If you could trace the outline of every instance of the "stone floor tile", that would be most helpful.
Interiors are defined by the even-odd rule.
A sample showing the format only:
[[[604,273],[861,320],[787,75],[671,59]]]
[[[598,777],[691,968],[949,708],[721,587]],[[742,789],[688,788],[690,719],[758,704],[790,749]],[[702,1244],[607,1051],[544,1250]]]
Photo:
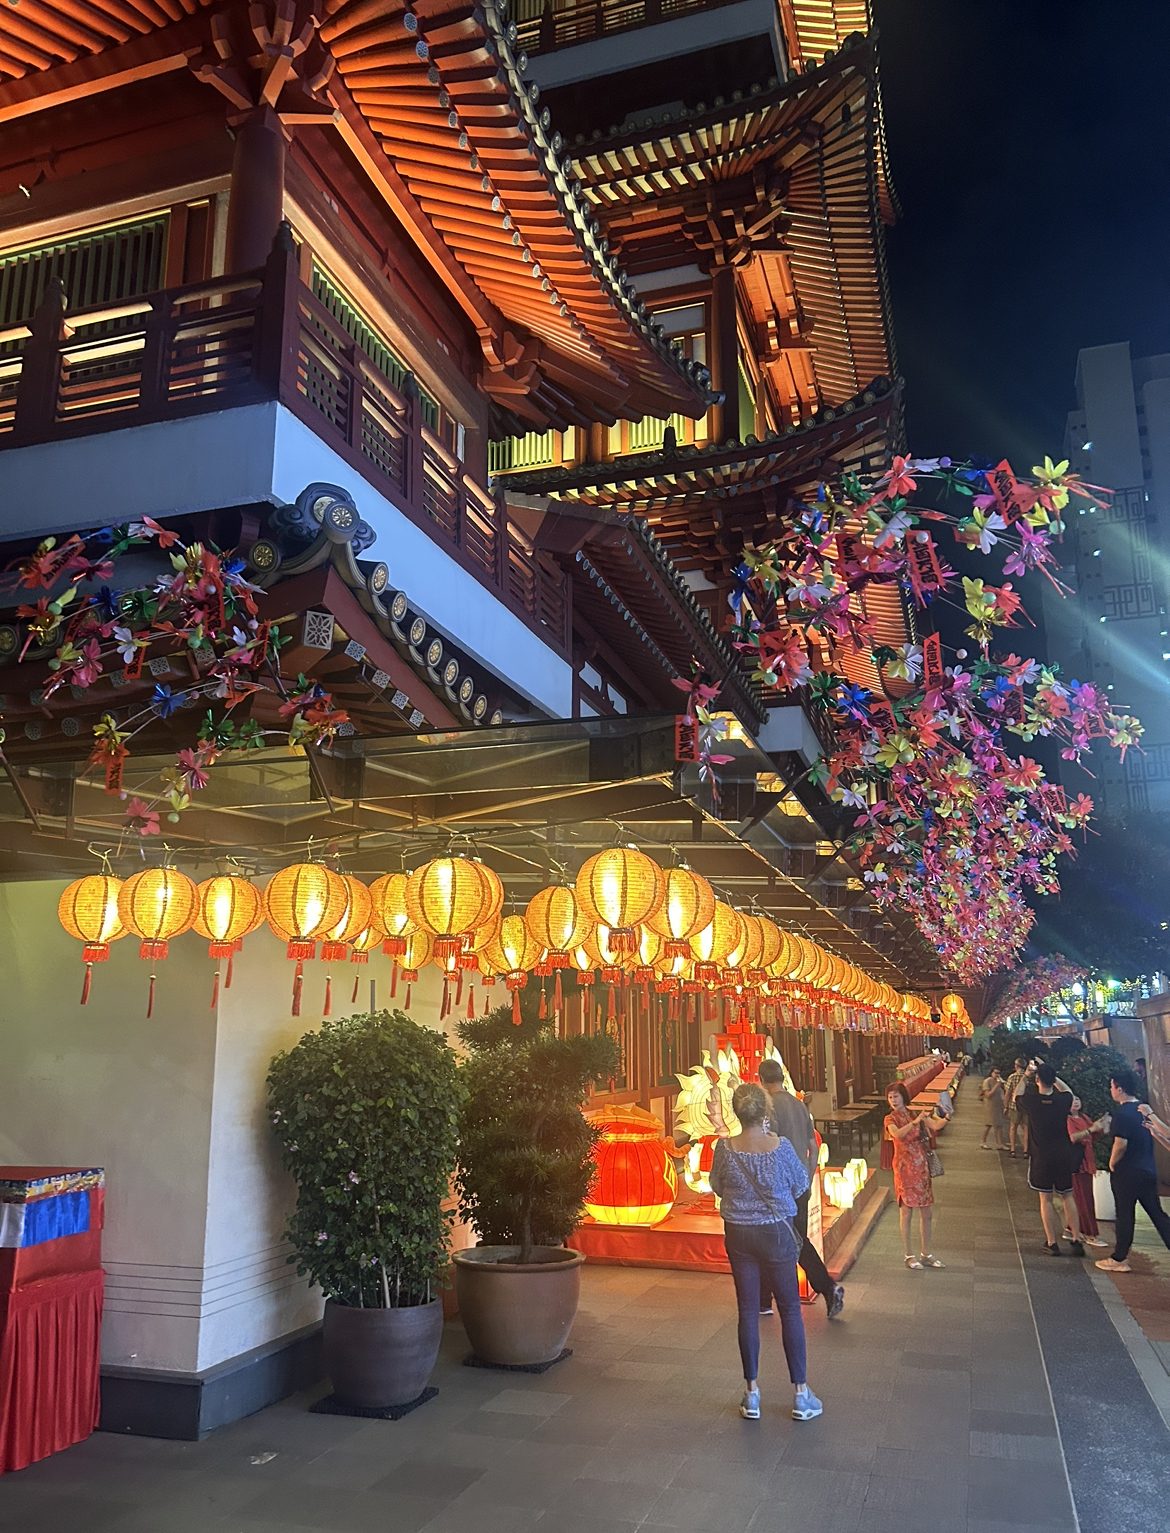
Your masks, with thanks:
[[[587,1516],[637,1524],[645,1518],[665,1487],[661,1484],[622,1481],[618,1482],[577,1479],[552,1488],[544,1511],[550,1533],[556,1533],[566,1517]]]
[[[528,1533],[542,1519],[542,1513],[536,1509],[511,1505],[495,1505],[486,1503],[472,1492],[466,1499],[462,1496],[451,1503],[429,1522],[425,1524],[421,1533],[468,1533],[468,1529],[474,1529],[474,1533]],[[387,1533],[398,1533],[388,1525]]]
[[[996,1462],[993,1473],[974,1478],[970,1483],[968,1508],[970,1516],[984,1520],[1062,1528],[1071,1526],[1071,1508],[1067,1480],[1062,1462],[1049,1464],[1000,1460]]]
[[[233,1522],[239,1524],[242,1533],[251,1533],[250,1522],[282,1524],[291,1529],[317,1529],[335,1533],[383,1533],[392,1528],[395,1533],[416,1533],[439,1513],[447,1502],[442,1498],[361,1491],[348,1493],[325,1487],[285,1484],[267,1489],[233,1513]]]
[[[449,1501],[454,1499],[484,1476],[485,1468],[463,1466],[448,1462],[408,1459],[396,1466],[380,1479],[367,1488],[374,1491],[406,1496],[417,1496]]]
[[[648,1451],[644,1452],[620,1444],[597,1455],[587,1463],[580,1476],[583,1481],[592,1481],[666,1486],[682,1466],[685,1455],[679,1452]]]
[[[570,1401],[571,1395],[556,1392],[507,1388],[493,1395],[479,1406],[479,1410],[527,1416],[550,1416]]]
[[[762,1494],[741,1490],[686,1488],[673,1484],[662,1491],[641,1525],[643,1529],[659,1527],[684,1530],[688,1533],[708,1533],[715,1528],[721,1533],[744,1533],[761,1503]]]
[[[970,1450],[972,1457],[1061,1464],[1062,1459],[1059,1442],[1055,1435],[1044,1436],[978,1431],[973,1430],[970,1435],[971,1446]]]

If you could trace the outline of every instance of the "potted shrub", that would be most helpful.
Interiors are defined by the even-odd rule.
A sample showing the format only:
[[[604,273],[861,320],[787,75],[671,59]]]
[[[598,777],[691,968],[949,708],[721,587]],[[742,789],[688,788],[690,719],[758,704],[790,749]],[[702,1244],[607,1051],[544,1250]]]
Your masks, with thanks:
[[[271,1116],[286,1166],[297,1181],[297,1205],[287,1225],[298,1273],[316,1282],[325,1293],[324,1361],[338,1401],[354,1406],[379,1407],[409,1403],[422,1393],[437,1357],[444,1319],[436,1281],[446,1259],[447,1218],[442,1209],[454,1163],[462,1086],[455,1057],[442,1035],[415,1023],[398,1010],[327,1021],[273,1060],[267,1078]]]
[[[460,1313],[475,1355],[492,1364],[522,1365],[550,1362],[562,1353],[576,1313],[583,1254],[565,1249],[564,1242],[579,1222],[595,1169],[591,1153],[598,1136],[581,1115],[587,1089],[617,1072],[619,1054],[614,1040],[605,1034],[557,1038],[550,1024],[537,1017],[535,997],[525,997],[520,1024],[514,1024],[509,1006],[459,1025],[458,1034],[468,1053],[462,1068],[467,1095],[460,1117],[457,1184],[463,1216],[475,1226],[483,1244],[452,1255]]]

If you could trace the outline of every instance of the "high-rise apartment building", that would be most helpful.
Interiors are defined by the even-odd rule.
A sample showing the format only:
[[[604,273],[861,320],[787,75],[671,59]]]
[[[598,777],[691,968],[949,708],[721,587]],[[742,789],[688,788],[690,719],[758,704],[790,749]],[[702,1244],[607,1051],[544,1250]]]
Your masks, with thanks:
[[[1067,789],[1091,793],[1103,813],[1119,813],[1131,807],[1170,810],[1170,623],[1167,619],[1166,546],[1170,515],[1170,354],[1133,359],[1128,341],[1084,349],[1079,353],[1076,376],[1077,409],[1069,414],[1064,452],[1086,480],[1114,492],[1108,509],[1070,508],[1063,577],[1075,597],[1061,601],[1053,591],[1044,606],[1051,654],[1061,661],[1063,673],[1107,688],[1116,708],[1139,715],[1145,727],[1142,752],[1130,752],[1122,766],[1111,751],[1097,750],[1093,766],[1095,782],[1073,763],[1063,769]]]

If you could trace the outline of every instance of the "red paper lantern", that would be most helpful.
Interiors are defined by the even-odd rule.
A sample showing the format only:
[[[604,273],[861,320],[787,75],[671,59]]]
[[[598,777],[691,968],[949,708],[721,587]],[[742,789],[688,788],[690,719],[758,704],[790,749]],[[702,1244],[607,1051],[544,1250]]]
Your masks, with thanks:
[[[662,1142],[663,1126],[656,1117],[637,1108],[615,1108],[589,1119],[602,1133],[593,1153],[597,1171],[584,1204],[586,1211],[597,1223],[620,1226],[654,1226],[669,1216],[677,1194],[677,1177],[673,1163]]]

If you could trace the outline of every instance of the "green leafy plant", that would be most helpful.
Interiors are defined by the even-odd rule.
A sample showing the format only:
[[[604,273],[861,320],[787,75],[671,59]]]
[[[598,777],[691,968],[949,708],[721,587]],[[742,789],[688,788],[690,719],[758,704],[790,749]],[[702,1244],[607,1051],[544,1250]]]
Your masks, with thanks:
[[[1086,1046],[1081,1038],[1071,1034],[1054,1039],[1050,1049],[1050,1058],[1052,1063],[1059,1067],[1067,1060],[1084,1050]]]
[[[457,1027],[468,1056],[461,1068],[467,1096],[460,1118],[458,1188],[463,1216],[476,1226],[485,1244],[519,1246],[518,1263],[531,1262],[534,1246],[562,1244],[581,1219],[583,1203],[594,1174],[592,1150],[598,1136],[581,1115],[587,1089],[616,1073],[620,1062],[616,1042],[606,1034],[556,1038],[551,1023],[539,1020],[535,995],[522,996],[522,1022],[516,1024],[507,1005]]]
[[[328,1021],[273,1059],[267,1079],[271,1120],[282,1147],[284,1164],[298,1182],[297,1206],[287,1225],[298,1274],[312,1278],[334,1302],[357,1307],[402,1307],[428,1302],[445,1259],[448,1218],[442,1208],[455,1162],[457,1123],[464,1089],[455,1056],[442,1035],[412,1021],[400,1011],[383,1011]]]
[[[1116,1071],[1129,1069],[1128,1060],[1118,1051],[1106,1046],[1091,1046],[1072,1054],[1059,1063],[1059,1076],[1081,1100],[1083,1110],[1094,1122],[1105,1113],[1114,1111],[1115,1104],[1110,1094],[1110,1081]],[[1108,1136],[1094,1139],[1094,1151],[1098,1168],[1105,1169],[1108,1165],[1110,1143]]]
[[[1013,1071],[1015,1058],[1020,1057],[1029,1060],[1038,1057],[1046,1060],[1049,1056],[1049,1047],[1039,1036],[1031,1032],[1011,1030],[1004,1025],[991,1030],[987,1044],[991,1063],[999,1069],[1004,1079]]]

